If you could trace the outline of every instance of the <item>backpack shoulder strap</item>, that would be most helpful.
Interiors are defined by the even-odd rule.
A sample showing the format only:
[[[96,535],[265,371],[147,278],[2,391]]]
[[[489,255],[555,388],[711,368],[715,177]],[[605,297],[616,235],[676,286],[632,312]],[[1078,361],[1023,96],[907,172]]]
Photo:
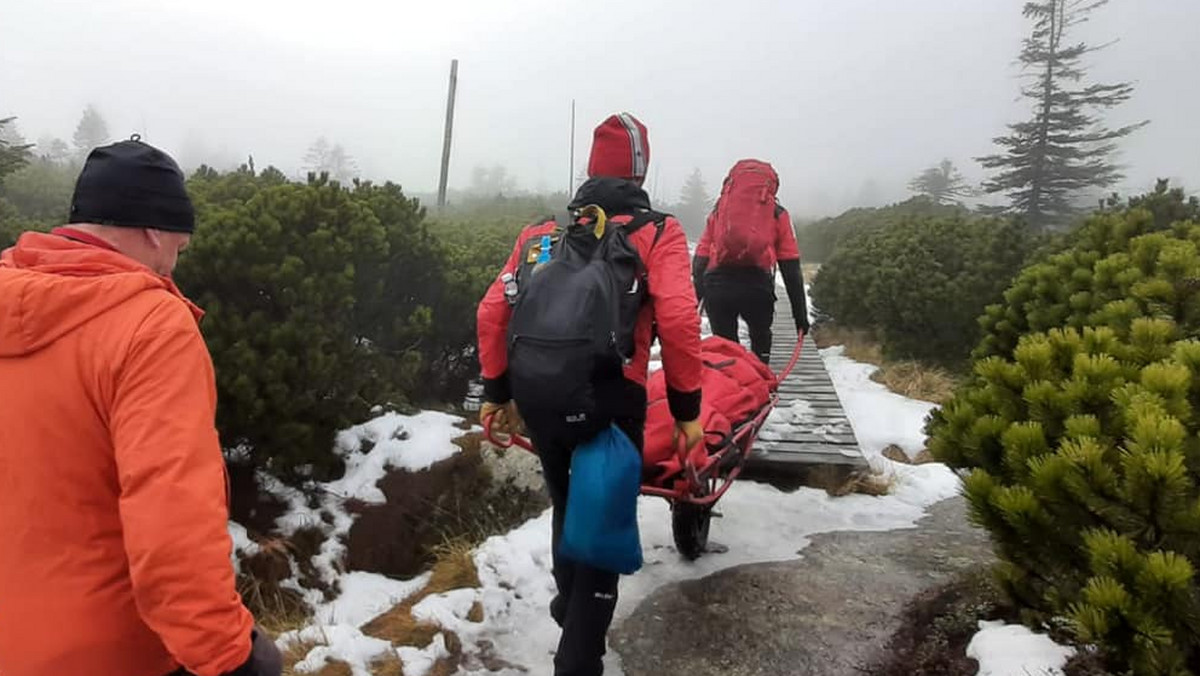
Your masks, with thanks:
[[[638,213],[634,215],[631,221],[623,226],[624,230],[627,235],[631,235],[639,230],[643,227],[652,223],[655,225],[656,230],[652,245],[656,244],[663,234],[666,220],[671,214],[649,210]]]

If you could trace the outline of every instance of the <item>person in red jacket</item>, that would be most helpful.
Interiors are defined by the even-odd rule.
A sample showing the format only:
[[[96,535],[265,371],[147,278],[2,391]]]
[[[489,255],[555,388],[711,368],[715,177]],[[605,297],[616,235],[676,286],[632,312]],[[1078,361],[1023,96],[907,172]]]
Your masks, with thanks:
[[[0,672],[3,676],[94,675],[133,676],[280,676],[281,656],[269,636],[257,630],[235,587],[224,462],[214,422],[217,403],[213,367],[198,326],[201,311],[184,297],[169,277],[196,224],[181,171],[169,155],[133,139],[92,150],[76,183],[68,225],[48,233],[28,232],[0,255],[0,558]]]
[[[540,460],[553,505],[552,534],[553,569],[557,592],[549,611],[563,631],[554,660],[556,676],[594,676],[602,674],[607,632],[617,600],[618,574],[559,558],[557,552],[564,520],[572,446],[561,426],[536,411],[517,411],[511,399],[508,376],[507,333],[512,311],[505,294],[505,280],[516,274],[528,241],[556,232],[557,222],[550,220],[527,227],[518,238],[511,255],[478,307],[478,340],[484,392],[481,418],[503,432],[515,431],[523,414]],[[664,215],[654,227],[641,227],[628,235],[646,269],[648,295],[634,326],[634,354],[624,367],[622,382],[603,391],[615,424],[641,449],[643,442],[647,400],[645,387],[653,333],[660,339],[670,410],[676,421],[676,435],[685,437],[690,448],[703,438],[699,421],[702,371],[698,312],[690,276],[687,243],[681,224],[673,217]],[[569,208],[598,205],[609,215],[609,226],[629,224],[634,217],[651,211],[649,198],[642,188],[650,155],[646,127],[629,113],[610,116],[595,129],[588,169],[590,179],[580,187]]]
[[[721,218],[730,216],[723,202],[744,199],[737,191],[724,192],[709,216],[693,260],[693,279],[698,299],[703,300],[713,334],[738,342],[738,318],[744,320],[748,327],[752,351],[765,363],[769,363],[776,298],[775,271],[777,266],[784,283],[797,330],[806,334],[810,328],[798,246],[789,213],[773,197],[779,178],[768,164],[755,160],[743,160],[735,165],[726,181],[726,190],[742,171],[768,177],[763,211],[753,207],[734,212],[733,223],[721,224]],[[761,239],[749,256],[730,255],[723,237],[730,237],[722,228],[757,229],[757,234],[738,237],[743,242]]]

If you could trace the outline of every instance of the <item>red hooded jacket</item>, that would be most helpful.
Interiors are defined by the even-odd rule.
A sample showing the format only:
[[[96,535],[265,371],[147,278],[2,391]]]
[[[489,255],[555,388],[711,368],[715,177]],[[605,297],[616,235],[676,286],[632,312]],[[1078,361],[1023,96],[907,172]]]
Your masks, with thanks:
[[[671,413],[678,420],[693,420],[699,416],[702,369],[697,303],[690,276],[689,255],[685,234],[679,221],[668,215],[659,235],[657,227],[642,227],[630,237],[648,271],[648,298],[639,315],[635,329],[635,353],[624,371],[625,378],[644,387],[647,379],[652,335],[655,325],[661,348]],[[532,238],[552,233],[558,225],[554,220],[528,226],[519,236],[510,256],[478,307],[477,324],[480,360],[486,400],[498,403],[505,403],[511,398],[508,385],[507,337],[511,308],[504,295],[502,275],[516,272],[525,243]],[[599,204],[611,215],[610,223],[616,225],[627,223],[637,211],[649,209],[649,200],[645,192],[634,182],[612,178],[593,178],[581,187],[572,205]]]

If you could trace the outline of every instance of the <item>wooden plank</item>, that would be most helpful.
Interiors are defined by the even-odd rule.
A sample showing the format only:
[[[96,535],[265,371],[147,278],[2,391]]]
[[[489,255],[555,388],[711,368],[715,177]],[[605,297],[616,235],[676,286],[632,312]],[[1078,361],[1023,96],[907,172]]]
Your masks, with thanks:
[[[801,393],[808,392],[830,394],[836,394],[836,387],[829,382],[812,379],[802,380],[802,379],[788,379],[781,382],[778,389],[784,392],[796,392]]]
[[[843,455],[847,453],[861,455],[859,448],[854,444],[837,444],[825,442],[817,443],[805,442],[758,440],[754,447],[755,451],[784,453],[795,452],[804,452],[815,453],[824,452],[834,455]]]
[[[832,411],[839,412],[844,416],[844,410],[839,401],[831,399],[821,399],[811,398],[801,394],[788,394],[780,396],[779,402],[779,406],[787,408],[791,408],[799,405],[801,409],[805,408],[819,412]]]
[[[788,401],[802,400],[813,402],[825,402],[840,405],[840,400],[835,392],[800,388],[790,388],[786,389],[780,388],[781,399],[784,396],[789,396]]]
[[[801,389],[796,389],[792,390],[781,390],[779,394],[782,401],[792,402],[799,401],[806,401],[814,405],[814,406],[824,404],[828,407],[836,406],[840,408],[842,406],[840,401],[835,392],[826,392]]]
[[[794,443],[804,445],[820,446],[821,445],[846,446],[857,448],[857,438],[852,434],[838,434],[834,435],[801,433],[790,433],[785,437],[781,436],[775,437],[771,435],[759,435],[764,444],[783,444]]]
[[[762,451],[756,450],[748,459],[748,464],[757,466],[770,465],[791,465],[796,466],[819,465],[846,465],[865,470],[869,465],[857,448],[852,448],[844,452],[838,452],[828,446],[810,446],[808,447],[798,447],[794,450],[768,450]]]
[[[811,338],[806,337],[799,359],[789,376],[779,385],[779,407],[788,407],[802,401],[804,412],[799,422],[783,425],[774,425],[763,430],[748,461],[748,468],[793,473],[803,476],[816,467],[835,467],[848,472],[865,469],[868,465],[859,448],[855,434],[821,356]],[[798,336],[786,298],[781,293],[776,308],[776,319],[769,365],[778,372],[789,363]]]
[[[841,409],[837,409],[830,407],[825,408],[815,408],[804,411],[802,419],[843,420],[849,420]],[[787,402],[781,403],[786,406]]]

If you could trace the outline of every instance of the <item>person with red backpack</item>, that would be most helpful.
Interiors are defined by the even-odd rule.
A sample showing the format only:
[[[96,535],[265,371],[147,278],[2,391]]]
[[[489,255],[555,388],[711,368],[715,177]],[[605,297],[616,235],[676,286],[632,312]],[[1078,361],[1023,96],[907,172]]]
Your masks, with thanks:
[[[479,305],[477,318],[478,350],[485,396],[479,415],[490,431],[511,434],[523,423],[540,459],[552,503],[552,555],[557,592],[549,612],[563,630],[554,659],[555,676],[597,676],[602,674],[607,632],[616,606],[619,574],[560,556],[572,458],[575,448],[615,425],[641,452],[646,418],[649,355],[655,332],[661,345],[670,412],[675,421],[675,438],[694,448],[703,438],[700,415],[702,368],[697,303],[689,273],[687,241],[681,225],[673,216],[654,211],[642,186],[650,156],[646,127],[631,114],[611,115],[595,129],[586,181],[571,201],[572,220],[565,228],[552,219],[529,226],[520,234],[507,262]]]
[[[695,252],[692,269],[697,298],[704,302],[713,333],[737,342],[739,317],[748,324],[752,351],[765,363],[769,363],[775,302],[775,267],[782,276],[798,331],[806,334],[810,329],[798,247],[788,212],[777,201],[778,175],[769,163],[746,158],[736,163],[725,179],[720,196],[707,221],[705,230]]]

